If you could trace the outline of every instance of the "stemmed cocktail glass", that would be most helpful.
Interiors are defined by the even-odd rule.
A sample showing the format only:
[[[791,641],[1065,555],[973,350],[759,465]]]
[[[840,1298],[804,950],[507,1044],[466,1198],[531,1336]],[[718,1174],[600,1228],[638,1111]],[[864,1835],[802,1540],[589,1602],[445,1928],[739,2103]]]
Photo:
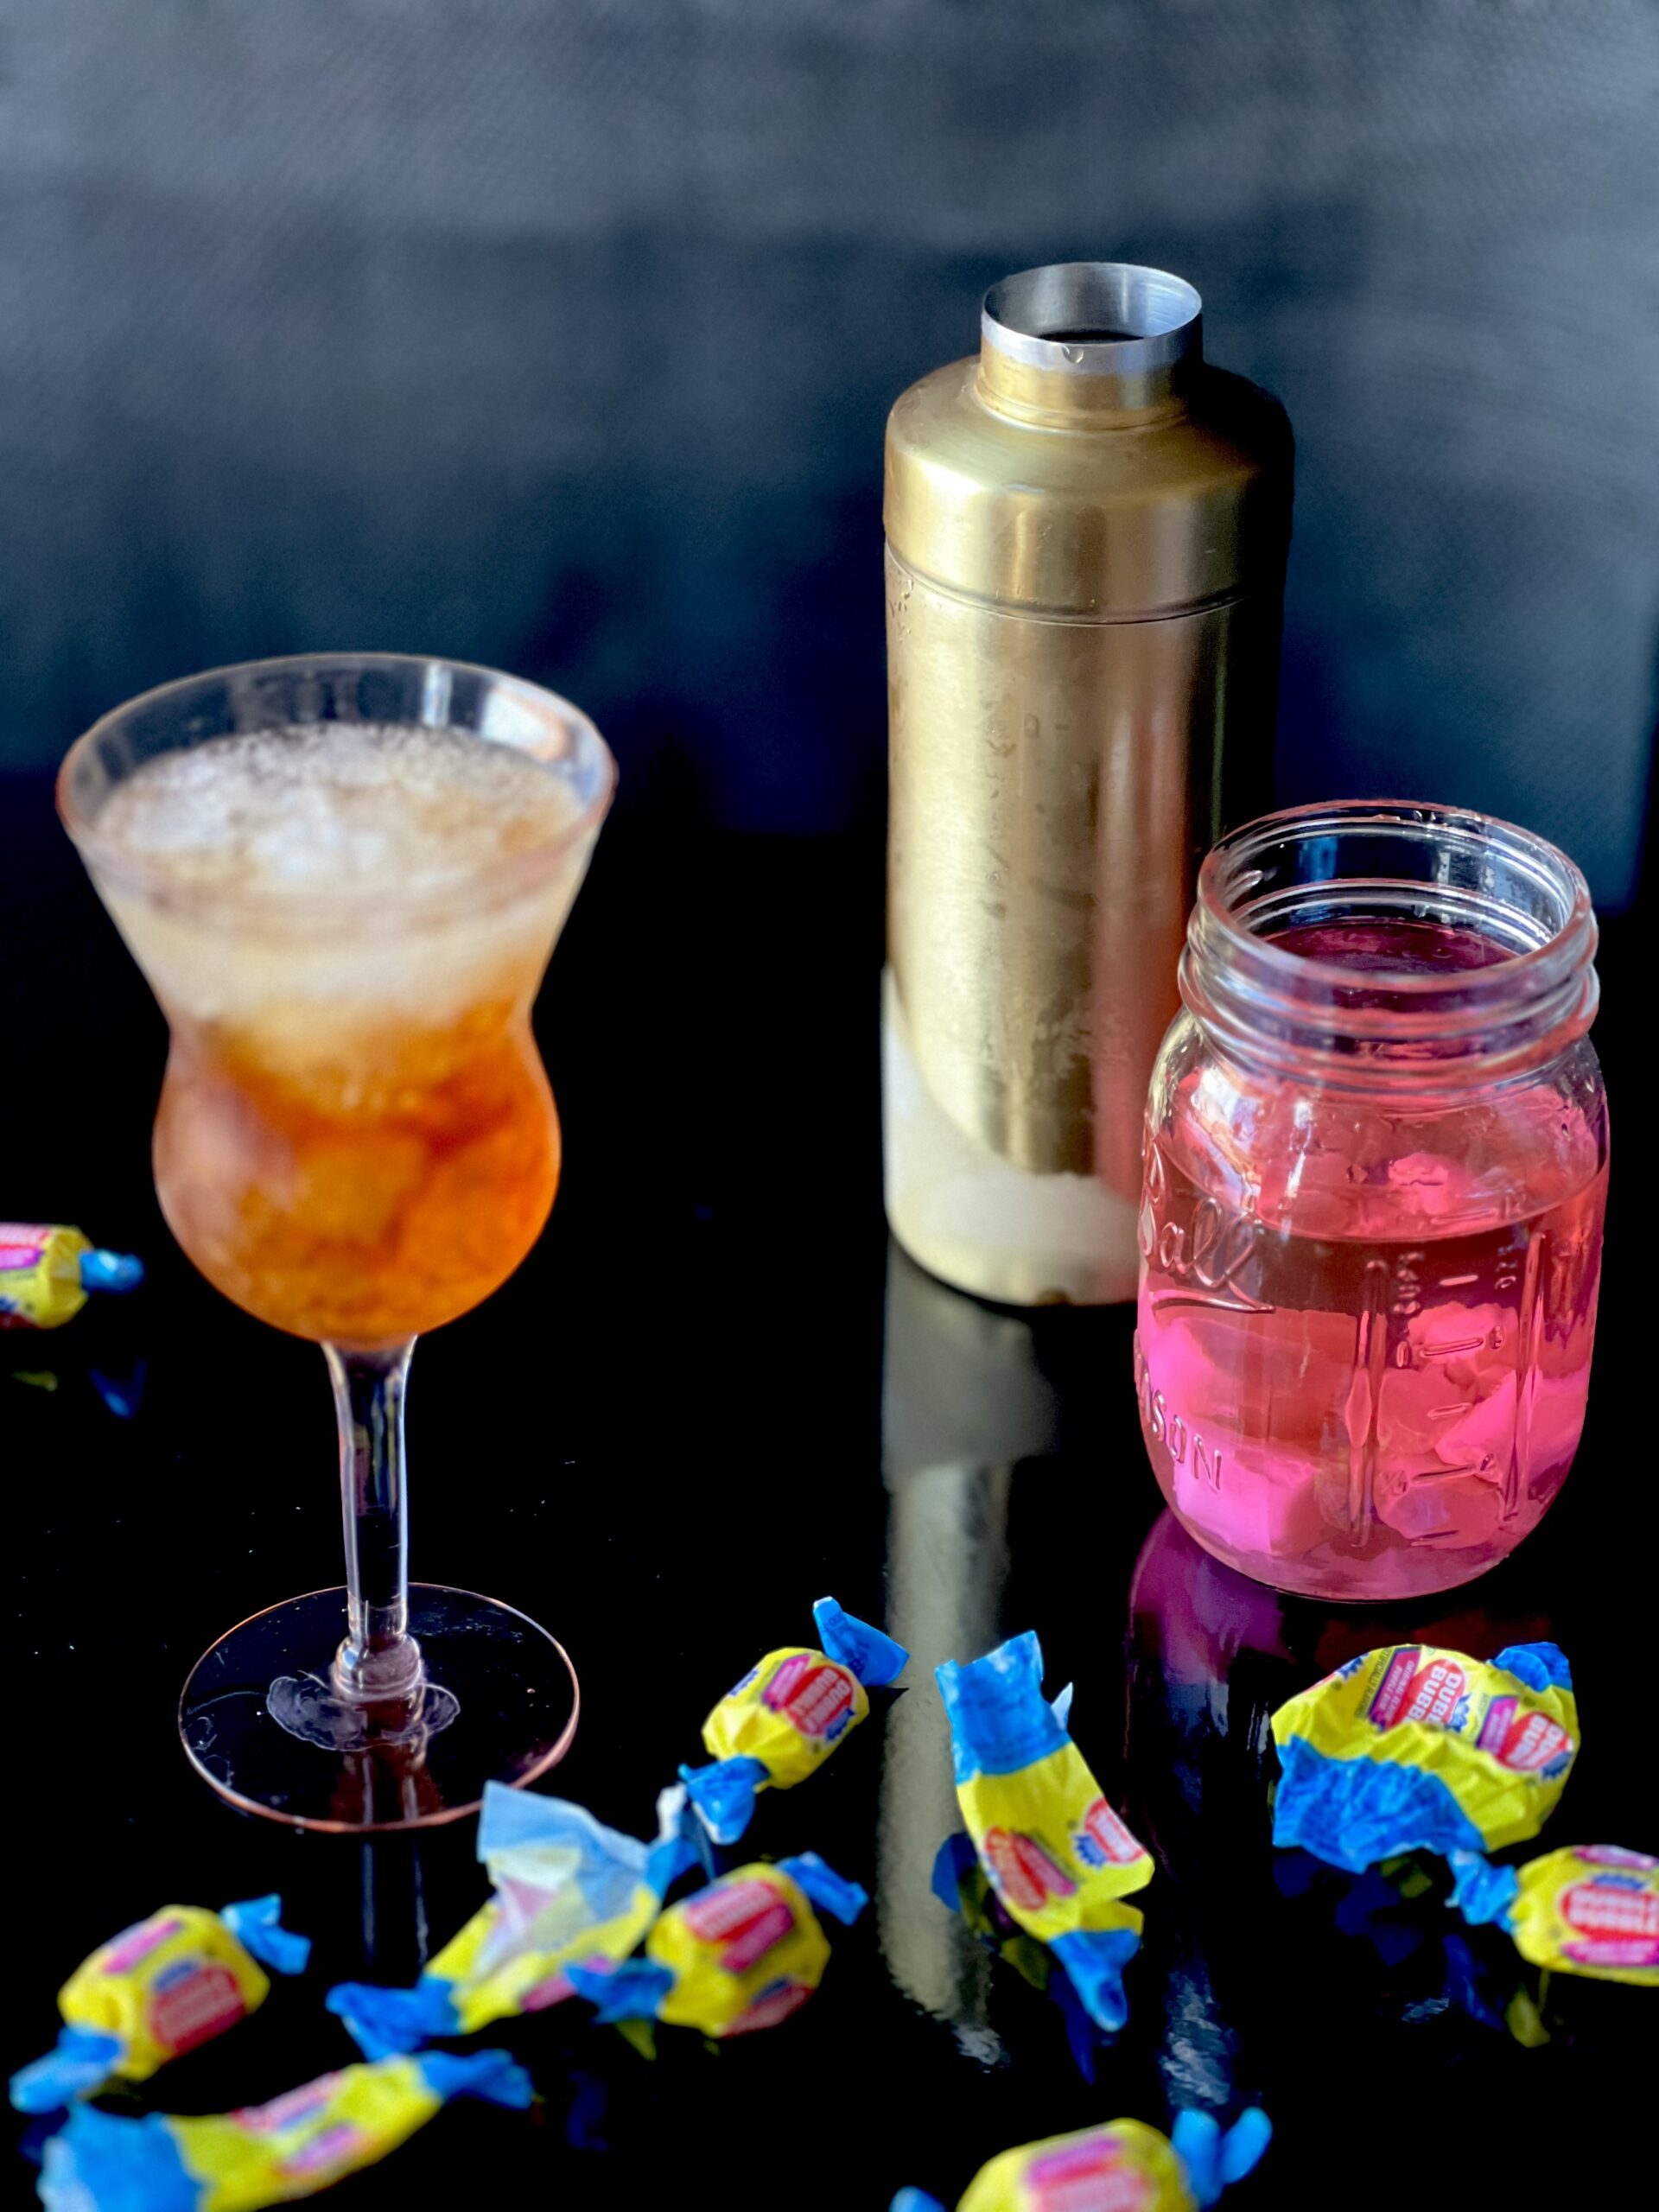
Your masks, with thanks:
[[[243,1807],[308,1827],[363,1829],[453,1819],[475,1806],[486,1780],[526,1781],[563,1755],[576,1722],[576,1680],[559,1644],[524,1615],[488,1598],[407,1580],[403,1395],[415,1336],[470,1310],[511,1274],[541,1231],[559,1178],[559,1124],[530,1027],[531,1006],[612,797],[614,763],[588,719],[550,693],[480,668],[401,656],[327,655],[224,669],[154,690],[103,719],[73,747],[60,778],[60,810],[100,893],[168,1016],[171,1044],[153,1147],[158,1196],[178,1242],[209,1281],[249,1313],[324,1347],[340,1424],[346,1584],[278,1605],[231,1630],[200,1662],[183,1693],[180,1724],[189,1757],[218,1790]]]

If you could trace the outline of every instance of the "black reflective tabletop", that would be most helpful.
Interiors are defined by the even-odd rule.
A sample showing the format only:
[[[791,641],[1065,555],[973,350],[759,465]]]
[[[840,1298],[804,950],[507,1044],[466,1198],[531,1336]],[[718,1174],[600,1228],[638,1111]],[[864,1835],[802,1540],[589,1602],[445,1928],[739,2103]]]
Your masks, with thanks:
[[[491,2035],[524,2058],[541,2094],[528,2114],[458,2104],[338,2202],[370,2205],[716,2203],[880,2208],[907,2181],[951,2201],[995,2150],[1107,2117],[1264,2104],[1278,2131],[1263,2167],[1228,2201],[1248,2207],[1605,2202],[1591,2180],[1646,2140],[1657,2004],[1649,1993],[1584,1984],[1564,1993],[1548,2045],[1527,2049],[1478,2015],[1491,1996],[1435,1911],[1369,1914],[1341,1885],[1275,1860],[1268,1839],[1269,1713],[1283,1697],[1369,1644],[1423,1635],[1488,1656],[1507,1641],[1550,1635],[1572,1656],[1586,1747],[1547,1840],[1654,1847],[1652,1599],[1656,1484],[1645,1433],[1637,1192],[1616,1173],[1590,1427],[1561,1504],[1516,1560],[1476,1586],[1409,1611],[1332,1612],[1274,1595],[1208,1560],[1161,1512],[1134,1420],[1128,1312],[1004,1313],[943,1289],[889,1246],[881,1218],[877,1048],[880,855],[874,845],[685,838],[624,816],[610,827],[543,995],[537,1024],[565,1123],[567,1179],[543,1243],[505,1291],[418,1349],[409,1402],[415,1575],[493,1592],[552,1628],[581,1674],[582,1719],[570,1756],[543,1785],[639,1834],[716,1695],[767,1647],[808,1639],[810,1602],[827,1591],[912,1646],[908,1681],[806,1786],[762,1798],[747,1856],[814,1849],[873,1896],[798,2018],[721,2047],[664,2028],[652,2062],[572,2001]],[[0,786],[4,990],[0,1215],[73,1224],[149,1262],[147,1287],[51,1335],[0,1334],[0,1444],[10,1532],[4,1820],[13,1845],[3,1980],[8,2069],[51,2043],[58,1982],[97,1942],[164,1902],[219,1903],[274,1889],[316,1944],[313,1969],[232,2033],[175,2063],[137,2103],[197,2113],[258,2102],[355,2056],[321,1998],[336,1979],[409,1980],[486,1894],[471,1821],[415,1840],[302,1835],[230,1811],[188,1770],[175,1732],[179,1687],[201,1648],[234,1620],[340,1574],[332,1414],[320,1355],[241,1316],[197,1278],[164,1232],[149,1185],[147,1135],[165,1046],[161,1019],[54,823],[44,785]],[[1080,2071],[1060,2012],[931,1894],[935,1853],[957,1823],[945,1726],[930,1670],[1028,1626],[1040,1630],[1052,1684],[1076,1681],[1072,1732],[1109,1796],[1158,1857],[1126,2032]],[[1639,1141],[1640,974],[1613,931],[1601,1031],[1616,1122]],[[22,2154],[6,2171],[12,2199],[28,2201],[34,2178]]]

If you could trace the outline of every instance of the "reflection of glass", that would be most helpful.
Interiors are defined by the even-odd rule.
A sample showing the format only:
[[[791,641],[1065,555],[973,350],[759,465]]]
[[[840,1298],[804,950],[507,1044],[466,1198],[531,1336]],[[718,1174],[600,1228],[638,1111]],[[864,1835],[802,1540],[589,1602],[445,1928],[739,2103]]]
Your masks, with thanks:
[[[1554,1634],[1552,1620],[1532,1606],[1520,1563],[1495,1583],[1380,1617],[1370,1607],[1339,1611],[1267,1588],[1215,1560],[1166,1511],[1148,1533],[1130,1579],[1125,1766],[1134,1779],[1135,1828],[1173,1875],[1147,1942],[1168,1960],[1170,2032],[1162,2058],[1173,2102],[1256,2095],[1265,2086],[1250,2072],[1264,2052],[1289,2047],[1312,2016],[1329,2031],[1303,2045],[1312,2102],[1322,2093],[1338,2108],[1341,2080],[1373,2077],[1390,2062],[1378,2041],[1407,2020],[1445,2011],[1439,1916],[1421,1917],[1428,1941],[1415,1955],[1384,1960],[1347,1934],[1349,1879],[1272,1844],[1272,1792],[1278,1769],[1270,1716],[1286,1700],[1358,1654],[1382,1643],[1408,1639],[1482,1655]],[[1297,1883],[1317,1873],[1318,1893],[1298,1898]]]
[[[1166,1501],[1216,1557],[1276,1587],[1337,1599],[1402,1599],[1455,1587],[1506,1556],[1539,1522],[1569,1471],[1586,1413],[1606,1190],[1607,1111],[1588,1031],[1596,1007],[1595,925],[1583,878],[1561,853],[1526,831],[1452,810],[1353,803],[1273,816],[1225,840],[1205,861],[1180,978],[1185,1009],[1166,1037],[1152,1083],[1146,1146],[1136,1379],[1147,1451]]]
[[[71,750],[59,785],[64,821],[169,1020],[171,1050],[154,1135],[157,1193],[179,1242],[211,1282],[252,1314],[325,1346],[340,1421],[347,1588],[291,1601],[231,1632],[196,1669],[181,1711],[187,1747],[207,1777],[234,1801],[310,1826],[416,1825],[467,1810],[486,1778],[524,1779],[558,1757],[575,1723],[575,1680],[556,1643],[522,1616],[485,1598],[408,1584],[402,1407],[414,1336],[471,1309],[514,1271],[545,1223],[559,1174],[559,1126],[530,1028],[530,1007],[610,798],[614,766],[591,724],[550,694],[481,670],[398,657],[327,656],[219,671],[150,693],[105,718]]]
[[[1501,1606],[1465,1596],[1441,1599],[1381,1619],[1368,1608],[1337,1612],[1274,1592],[1224,1565],[1203,1549],[1171,1513],[1156,1520],[1136,1560],[1130,1585],[1130,1735],[1139,1740],[1140,1757],[1129,1762],[1146,1791],[1152,1826],[1160,1805],[1194,1825],[1191,1841],[1203,1856],[1205,1831],[1218,1853],[1232,1853],[1247,1831],[1264,1840],[1270,1824],[1267,1808],[1274,1764],[1268,1725],[1276,1707],[1330,1671],[1383,1642],[1411,1639],[1480,1654],[1551,1635],[1549,1621],[1505,1586]],[[1211,1783],[1236,1793],[1227,1811],[1206,1789]],[[1160,1836],[1166,1856],[1179,1858],[1185,1842]],[[1194,1761],[1217,1761],[1207,1783]]]
[[[949,1726],[930,1677],[940,1661],[978,1656],[1001,1640],[1002,1594],[1008,1571],[1007,1522],[1015,1461],[1041,1452],[1054,1433],[1054,1392],[1038,1370],[1030,1319],[991,1310],[932,1280],[890,1243],[883,1395],[883,1462],[889,1494],[888,1626],[911,1652],[911,1692],[888,1711],[880,1817],[877,1903],[881,1942],[894,1978],[912,1999],[950,2023],[965,2048],[988,2060],[999,2047],[987,2015],[992,1959],[962,1917],[944,1909],[931,1890],[939,1845],[963,1824],[952,1783]]]
[[[1529,1603],[1529,1592],[1510,1574],[1499,1583],[1497,1603],[1466,1592],[1440,1598],[1381,1618],[1369,1607],[1338,1611],[1268,1589],[1216,1560],[1166,1511],[1154,1522],[1135,1563],[1129,1586],[1128,1751],[1147,1840],[1166,1864],[1192,1868],[1192,1891],[1224,1919],[1236,1910],[1250,1917],[1247,1899],[1271,1878],[1271,1795],[1278,1764],[1269,1731],[1272,1715],[1284,1701],[1360,1654],[1385,1643],[1408,1640],[1482,1655],[1554,1634],[1550,1618]]]

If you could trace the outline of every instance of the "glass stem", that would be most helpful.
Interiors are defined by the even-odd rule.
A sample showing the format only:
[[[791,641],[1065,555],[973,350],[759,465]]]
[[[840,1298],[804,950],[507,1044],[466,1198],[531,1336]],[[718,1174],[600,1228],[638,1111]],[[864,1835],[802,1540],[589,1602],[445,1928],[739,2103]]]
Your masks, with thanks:
[[[340,1695],[365,1702],[407,1699],[422,1681],[421,1652],[407,1625],[407,1511],[404,1413],[407,1372],[415,1344],[412,1338],[387,1350],[363,1351],[324,1345],[334,1390],[339,1428],[347,1604],[347,1632],[333,1664],[334,1685]]]

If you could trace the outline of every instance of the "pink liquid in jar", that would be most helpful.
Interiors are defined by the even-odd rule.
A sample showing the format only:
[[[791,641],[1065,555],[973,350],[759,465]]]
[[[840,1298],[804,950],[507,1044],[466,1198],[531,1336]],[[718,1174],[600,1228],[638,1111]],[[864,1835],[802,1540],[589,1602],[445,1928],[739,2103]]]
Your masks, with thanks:
[[[1214,1051],[1189,1014],[1171,1031],[1154,1079],[1146,1142],[1135,1384],[1147,1454],[1168,1504],[1207,1550],[1260,1581],[1337,1600],[1400,1599],[1466,1582],[1508,1554],[1537,1523],[1568,1474],[1586,1415],[1607,1180],[1605,1110],[1594,1056],[1581,1033],[1519,1077],[1416,1094],[1284,1079],[1264,1060]],[[1388,918],[1301,925],[1268,938],[1279,949],[1379,979],[1460,974],[1514,958],[1516,951],[1465,927]]]

